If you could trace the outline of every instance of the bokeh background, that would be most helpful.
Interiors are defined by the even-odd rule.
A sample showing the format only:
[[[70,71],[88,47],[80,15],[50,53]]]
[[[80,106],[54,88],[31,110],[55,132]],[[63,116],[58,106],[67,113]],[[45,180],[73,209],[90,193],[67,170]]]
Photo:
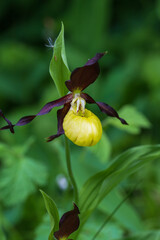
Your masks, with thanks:
[[[105,102],[114,107],[131,125],[127,128],[122,126],[116,121],[99,112],[96,106],[87,106],[97,114],[102,121],[105,130],[101,142],[94,148],[83,148],[75,146],[71,143],[73,169],[78,185],[81,186],[87,178],[96,172],[105,168],[108,161],[129,148],[145,144],[158,144],[160,140],[160,28],[160,0],[137,0],[133,1],[121,0],[50,0],[46,1],[16,0],[1,0],[0,5],[0,107],[8,118],[14,123],[23,116],[37,113],[44,104],[59,97],[52,79],[49,74],[49,64],[54,50],[48,46],[47,38],[51,37],[54,42],[61,28],[61,21],[63,21],[65,29],[65,42],[68,64],[71,71],[75,68],[81,66],[98,52],[108,51],[107,55],[100,60],[101,73],[97,81],[86,90],[95,100]],[[29,125],[17,128],[14,135],[6,131],[0,132],[0,240],[7,240],[37,240],[46,239],[50,229],[48,216],[39,189],[43,190],[53,197],[60,211],[60,215],[65,211],[72,208],[73,193],[66,172],[63,137],[50,143],[45,143],[44,138],[53,134],[57,131],[56,108],[50,114],[37,118]],[[89,239],[100,225],[105,217],[116,205],[133,183],[140,179],[144,179],[141,185],[121,211],[112,220],[105,228],[99,237],[101,239],[123,239],[127,236],[143,230],[160,229],[160,213],[160,164],[157,160],[119,185],[119,187],[93,215],[84,231],[83,239]],[[0,125],[5,124],[1,118]]]

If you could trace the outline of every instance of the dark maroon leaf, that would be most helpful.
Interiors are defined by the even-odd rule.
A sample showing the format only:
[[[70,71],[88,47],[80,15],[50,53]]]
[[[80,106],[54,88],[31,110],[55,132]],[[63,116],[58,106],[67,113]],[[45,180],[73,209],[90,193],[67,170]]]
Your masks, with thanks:
[[[58,128],[57,134],[51,136],[47,138],[46,137],[47,142],[49,142],[62,135],[63,133],[64,135],[63,125],[63,121],[65,116],[69,110],[70,108],[70,103],[66,104],[65,104],[63,108],[58,110],[57,112]]]
[[[4,115],[1,109],[0,110],[0,116],[9,124],[7,126],[0,128],[0,130],[9,129],[10,129],[11,132],[14,133],[13,125],[12,124]]]
[[[101,111],[108,115],[112,117],[114,117],[118,118],[121,122],[123,124],[128,125],[128,123],[122,118],[120,118],[117,112],[112,107],[105,103],[99,102],[97,102],[91,97],[87,94],[85,93],[81,93],[81,97],[85,99],[87,103],[92,103],[90,104],[94,103],[97,104]]]
[[[78,229],[80,223],[79,219],[78,214],[80,214],[79,210],[75,203],[74,204],[74,209],[70,211],[65,213],[61,218],[59,224],[59,230],[54,233],[55,238],[58,240],[65,238],[68,238],[69,235]]]
[[[106,54],[104,53],[97,53],[96,56],[89,60],[87,62],[83,67],[76,68],[72,73],[71,75],[71,79],[65,82],[66,85],[69,90],[73,92],[74,90],[78,90],[82,91],[83,90],[95,81],[98,76],[100,72],[99,63],[98,65],[98,60]]]

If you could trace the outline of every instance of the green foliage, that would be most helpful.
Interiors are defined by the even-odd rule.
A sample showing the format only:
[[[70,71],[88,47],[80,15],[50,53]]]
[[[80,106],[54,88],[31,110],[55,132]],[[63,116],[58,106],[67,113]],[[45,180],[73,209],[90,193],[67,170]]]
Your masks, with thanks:
[[[111,124],[112,125],[117,127],[122,130],[132,134],[139,134],[141,130],[141,128],[151,128],[151,124],[147,118],[133,106],[129,105],[124,105],[119,111],[119,115],[126,120],[129,125],[127,127],[121,124],[118,119],[108,119],[103,123],[105,129],[105,125]]]
[[[48,234],[50,231],[50,222],[49,215],[47,214],[45,215],[44,216],[42,222],[37,228],[35,232],[35,240],[42,240],[47,239],[48,235]]]
[[[6,238],[2,230],[0,228],[0,239],[2,240],[6,240]]]
[[[98,236],[97,239],[102,240],[106,238],[106,237],[111,240],[118,240],[123,236],[123,232],[121,228],[118,225],[111,223],[109,224],[108,224],[106,228],[104,228]],[[78,240],[87,240],[89,235],[90,236],[90,238],[92,237],[97,229],[97,222],[101,222],[103,218],[99,218],[97,219],[93,219],[86,224],[82,232],[78,238]]]
[[[142,76],[149,85],[150,86],[154,89],[159,88],[159,81],[160,71],[159,67],[160,63],[160,57],[157,53],[157,55],[149,55],[148,58],[145,59],[144,64],[142,70]]]
[[[145,231],[138,234],[134,234],[136,235],[130,237],[126,237],[125,240],[138,240],[136,239],[141,240],[158,240],[160,237],[160,232],[159,230],[155,230],[153,231],[149,231],[145,232]],[[125,239],[123,238],[119,239],[121,240]]]
[[[86,181],[82,189],[80,196],[80,200],[79,204],[81,212],[81,218],[82,224],[88,218],[91,213],[95,208],[113,188],[115,188],[120,182],[131,174],[143,167],[146,163],[154,160],[160,157],[160,148],[159,144],[154,146],[144,146],[132,148],[123,153],[115,158],[109,165],[106,170],[104,170],[96,174]]]
[[[26,98],[33,98],[33,94],[35,92],[31,89],[36,89],[38,84],[40,84],[44,76],[48,70],[48,66],[42,56],[40,52],[24,43],[21,43],[17,41],[5,41],[0,46],[0,56],[1,54],[0,63],[1,66],[0,71],[0,93],[1,97],[5,96],[14,102],[17,101],[15,100],[24,102]]]
[[[111,145],[109,140],[106,134],[104,133],[103,132],[101,140],[94,146],[93,147],[89,147],[87,148],[88,150],[89,151],[95,155],[96,155],[99,160],[103,163],[107,161],[110,157],[111,151]]]
[[[41,186],[45,184],[47,180],[47,170],[44,164],[40,162],[36,161],[30,157],[24,155],[28,143],[27,142],[23,149],[19,146],[14,148],[10,148],[9,146],[3,145],[1,145],[1,151],[3,162],[3,167],[0,171],[0,199],[5,205],[10,206],[23,202],[31,193],[35,192],[37,185],[41,185]]]
[[[98,209],[82,228],[79,238],[91,238],[103,221],[130,189],[130,185],[140,179],[144,179],[129,201],[125,202],[115,215],[112,223],[108,224],[99,237],[103,239],[140,239],[155,240],[159,239],[159,227],[160,217],[159,204],[160,164],[159,157],[153,162],[154,155],[145,150],[138,154],[132,147],[147,144],[153,145],[160,142],[160,113],[158,108],[160,101],[159,69],[160,59],[159,30],[160,8],[160,0],[154,1],[112,1],[108,0],[96,1],[69,1],[61,0],[45,1],[37,6],[37,1],[17,0],[11,5],[9,1],[0,1],[1,36],[0,43],[0,107],[9,119],[14,123],[22,116],[37,113],[42,105],[57,98],[57,91],[49,77],[48,66],[51,58],[50,72],[60,95],[64,95],[66,91],[64,81],[69,79],[70,75],[68,68],[73,69],[82,65],[97,52],[108,50],[107,57],[100,62],[101,74],[97,81],[85,90],[98,101],[105,102],[114,107],[129,122],[129,126],[124,127],[116,120],[106,116],[96,107],[88,105],[102,121],[104,126],[104,134],[100,143],[92,148],[83,148],[75,147],[71,142],[71,158],[75,178],[80,190],[89,177],[95,176],[93,186],[90,182],[89,187],[95,187],[95,191],[87,200],[86,205],[95,194],[86,217],[84,211],[80,214],[84,219],[91,215],[91,211],[100,202]],[[38,190],[39,185],[44,185],[45,192],[54,197],[55,201],[64,213],[73,200],[73,192],[70,185],[66,190],[62,190],[57,183],[56,178],[61,172],[67,177],[64,158],[65,156],[63,139],[62,137],[46,145],[43,138],[55,133],[57,129],[56,114],[56,108],[49,115],[37,117],[32,123],[25,127],[16,127],[14,136],[6,131],[0,133],[0,203],[1,207],[0,224],[0,239],[15,240],[38,240],[47,239],[50,231],[49,217],[45,215],[44,203]],[[64,45],[64,31],[63,26],[53,48],[53,53],[44,47],[48,37],[52,37],[54,43],[59,31],[62,20],[65,24],[65,46],[67,53],[68,65],[66,59]],[[25,140],[31,136],[35,137],[34,146],[24,150],[26,145]],[[56,59],[60,59],[61,66],[56,73]],[[106,171],[112,167],[111,171],[102,176],[102,171]],[[119,154],[130,148],[129,153]],[[116,156],[120,156],[119,160],[111,160]],[[85,195],[90,193],[86,185]],[[4,121],[0,118],[0,124],[3,125]],[[97,172],[101,172],[99,180],[98,176]],[[121,187],[115,188],[119,182]],[[144,150],[137,148],[137,152]],[[134,174],[127,177],[132,171]],[[144,165],[145,160],[148,164]]]
[[[2,219],[1,212],[0,215],[0,239],[2,240],[6,240],[6,238],[4,234],[3,228]]]
[[[65,85],[65,81],[70,79],[70,73],[67,62],[65,50],[64,39],[64,27],[62,22],[62,24],[61,31],[54,44],[53,49],[53,56],[51,60],[49,71],[52,78],[53,79],[58,91],[61,97],[67,93],[67,89]]]
[[[140,217],[137,213],[133,207],[130,203],[126,201],[123,204],[114,215],[113,218],[117,220],[119,222],[127,229],[134,233],[135,231],[139,231],[143,229],[143,223],[140,218]],[[116,189],[113,189],[102,201],[99,205],[98,208],[99,209],[105,214],[111,214],[112,212],[116,207],[122,201],[124,197],[122,193]]]
[[[48,213],[50,217],[51,227],[51,231],[48,239],[51,240],[53,239],[53,233],[58,230],[59,226],[59,215],[58,210],[55,203],[44,191],[40,190],[41,193],[44,199],[45,205]]]

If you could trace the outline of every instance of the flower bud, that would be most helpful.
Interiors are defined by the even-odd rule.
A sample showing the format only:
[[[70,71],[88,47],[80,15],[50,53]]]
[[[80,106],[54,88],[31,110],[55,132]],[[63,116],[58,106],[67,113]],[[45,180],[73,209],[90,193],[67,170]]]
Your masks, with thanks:
[[[82,146],[92,146],[96,144],[101,138],[102,134],[102,126],[100,121],[98,117],[90,111],[86,109],[83,111],[79,111],[77,112],[72,109],[70,109],[66,115],[63,122],[63,127],[65,134],[71,141],[77,145]]]

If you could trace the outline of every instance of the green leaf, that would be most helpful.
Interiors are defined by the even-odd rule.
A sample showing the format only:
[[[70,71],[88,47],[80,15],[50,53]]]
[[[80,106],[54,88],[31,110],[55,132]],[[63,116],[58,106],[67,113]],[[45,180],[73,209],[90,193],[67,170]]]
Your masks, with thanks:
[[[107,162],[110,156],[111,152],[111,145],[109,140],[106,134],[103,132],[101,140],[95,145],[91,147],[87,147],[87,150],[94,154],[99,160],[103,163]]]
[[[55,203],[52,198],[47,195],[44,191],[40,190],[41,193],[44,199],[45,205],[48,213],[50,217],[51,227],[51,231],[48,239],[51,240],[53,239],[53,233],[58,230],[59,226],[59,215],[57,207]]]
[[[67,62],[65,50],[64,39],[64,27],[62,22],[62,25],[61,30],[54,44],[53,51],[53,56],[50,63],[49,71],[51,76],[54,81],[60,96],[64,96],[67,92],[67,89],[65,85],[65,81],[70,79],[70,73]]]
[[[122,125],[120,121],[117,119],[112,119],[114,118],[107,119],[104,123],[104,128],[105,126],[105,125],[110,124],[115,126],[129,133],[134,134],[139,134],[141,130],[141,128],[150,128],[151,126],[151,124],[147,118],[133,106],[131,105],[125,105],[124,107],[119,110],[119,115],[127,121],[129,125],[128,126],[124,125]]]
[[[147,163],[160,157],[160,145],[147,145],[145,146],[131,148],[115,158],[114,160],[110,162],[109,166],[105,170],[101,171],[93,176],[87,180],[82,189],[80,196],[79,207],[80,207],[81,217],[82,222],[85,222],[89,216],[96,207],[104,198],[110,192],[123,180],[133,173],[138,170]]]
[[[108,223],[106,227],[104,227],[102,231],[100,233],[97,238],[97,240],[103,240],[107,239],[111,240],[117,240],[123,236],[123,232],[121,228],[117,225],[112,223]],[[93,236],[100,224],[100,223],[104,221],[105,220],[99,218],[97,214],[97,218],[96,219],[92,219],[86,223],[83,229],[78,238],[78,240],[88,240],[88,236],[90,236],[89,240],[90,239],[92,239],[91,236]],[[107,238],[106,237],[107,235]]]
[[[22,157],[18,158],[18,157],[14,159],[7,166],[3,167],[1,171],[0,172],[0,199],[5,205],[9,205],[19,204],[19,203],[24,201],[28,196],[36,190],[36,186],[39,185],[43,185],[46,183],[47,177],[47,170],[45,166],[43,164],[32,159],[27,157]]]
[[[115,214],[114,217],[117,221],[127,229],[134,232],[135,231],[137,231],[143,229],[143,225],[140,219],[140,218],[135,210],[132,205],[125,201]],[[111,214],[112,212],[124,198],[117,189],[113,189],[102,201],[99,205],[99,207],[98,207],[103,213],[107,214]]]

